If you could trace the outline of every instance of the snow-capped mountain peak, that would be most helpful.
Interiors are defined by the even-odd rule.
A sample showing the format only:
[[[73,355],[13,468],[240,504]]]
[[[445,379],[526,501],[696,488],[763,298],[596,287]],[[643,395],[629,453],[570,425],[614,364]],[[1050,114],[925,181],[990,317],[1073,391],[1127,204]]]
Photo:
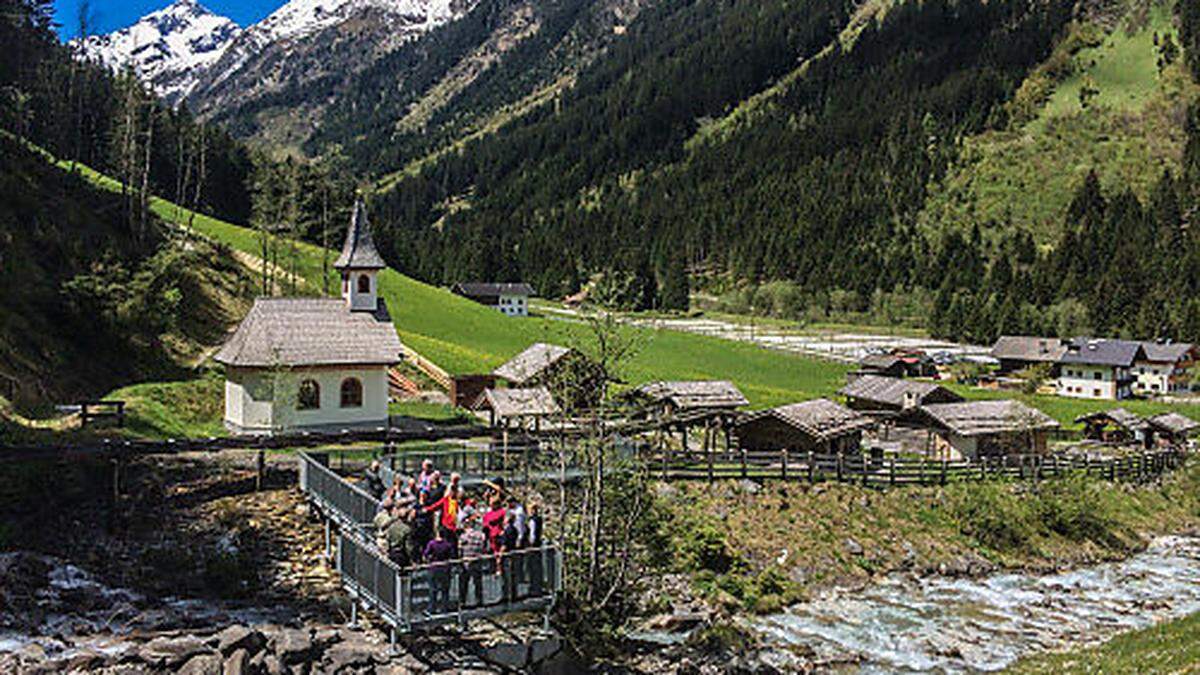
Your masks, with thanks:
[[[114,69],[131,67],[162,96],[173,101],[181,100],[194,88],[200,71],[217,61],[241,31],[233,21],[210,11],[194,0],[176,0],[173,4],[145,16],[133,25],[106,35],[90,36],[82,41],[83,52]]]

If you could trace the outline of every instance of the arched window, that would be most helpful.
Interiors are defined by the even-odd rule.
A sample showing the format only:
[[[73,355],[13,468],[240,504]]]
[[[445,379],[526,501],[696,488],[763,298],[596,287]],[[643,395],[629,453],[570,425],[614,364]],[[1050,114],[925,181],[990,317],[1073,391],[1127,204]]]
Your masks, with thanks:
[[[314,380],[309,379],[301,382],[299,386],[297,408],[300,410],[314,410],[320,408],[320,385]]]
[[[358,293],[371,293],[371,284],[370,275],[363,274],[358,277]]]
[[[361,407],[363,403],[363,391],[361,381],[356,378],[346,378],[341,385],[341,407],[346,408],[357,407]]]

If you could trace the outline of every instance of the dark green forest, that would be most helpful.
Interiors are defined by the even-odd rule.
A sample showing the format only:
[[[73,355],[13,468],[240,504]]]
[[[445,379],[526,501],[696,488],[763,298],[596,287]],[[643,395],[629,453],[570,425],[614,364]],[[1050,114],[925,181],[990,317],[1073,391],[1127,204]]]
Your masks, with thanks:
[[[246,222],[250,216],[250,175],[253,168],[248,149],[219,128],[200,124],[185,109],[171,110],[127,73],[115,75],[98,64],[83,61],[53,33],[53,22],[71,19],[55,16],[52,0],[0,0],[0,124],[0,128],[36,144],[62,159],[78,161],[155,194],[235,222]],[[134,205],[126,205],[128,220],[137,221]]]
[[[1186,271],[1197,254],[1191,237],[1163,235],[1174,227],[1183,232],[1195,205],[1195,140],[1189,147],[1185,175],[1164,177],[1152,204],[1136,204],[1131,194],[1100,195],[1086,217],[1104,212],[1098,224],[1082,218],[1078,209],[1062,214],[1067,235],[1054,252],[1036,250],[1030,234],[1015,230],[998,241],[968,234],[931,238],[914,223],[932,185],[956,158],[958,138],[1007,125],[1005,105],[1031,70],[1048,56],[1072,19],[1070,2],[905,2],[849,40],[835,40],[854,5],[830,0],[763,4],[699,0],[663,3],[644,12],[562,99],[425,166],[373,200],[378,235],[394,265],[434,284],[473,278],[531,281],[548,298],[573,292],[592,275],[603,272],[605,297],[630,308],[685,308],[688,270],[702,270],[753,285],[785,280],[798,289],[800,302],[869,311],[881,293],[932,298],[930,326],[940,336],[988,341],[1000,332],[1093,332],[1200,339],[1189,301],[1197,287]],[[1190,64],[1198,58],[1195,4],[1180,4],[1181,35]],[[774,83],[771,99],[736,122],[712,122]],[[356,101],[360,133],[370,133],[370,100]],[[404,159],[384,151],[368,166],[381,171]],[[801,75],[782,79],[807,60]]]

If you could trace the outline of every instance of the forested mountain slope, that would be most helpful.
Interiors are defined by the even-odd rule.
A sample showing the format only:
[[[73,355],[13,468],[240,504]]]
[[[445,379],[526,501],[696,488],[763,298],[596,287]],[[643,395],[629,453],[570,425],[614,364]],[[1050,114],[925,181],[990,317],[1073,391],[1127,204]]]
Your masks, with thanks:
[[[120,194],[99,190],[79,175],[60,168],[7,134],[0,134],[0,265],[5,283],[0,284],[0,395],[22,410],[42,410],[48,405],[99,396],[126,382],[180,377],[206,356],[208,348],[223,342],[228,326],[247,310],[254,285],[249,275],[227,250],[218,250],[201,242],[167,243],[165,230],[156,225],[145,237],[134,234],[122,217]]]
[[[1196,3],[1148,2],[991,1],[746,3],[668,0],[647,8],[564,90],[486,134],[471,135],[448,152],[426,154],[444,142],[433,133],[426,149],[405,141],[389,146],[363,126],[364,165],[376,171],[409,165],[383,182],[375,207],[380,240],[394,265],[425,280],[446,283],[467,278],[526,279],[548,297],[571,292],[598,273],[605,299],[628,307],[686,306],[689,270],[701,270],[724,286],[782,281],[790,290],[776,310],[808,316],[840,308],[889,316],[898,304],[941,335],[988,341],[1000,332],[1084,332],[1200,339],[1200,308],[1187,301],[1164,305],[1168,297],[1192,298],[1200,287],[1200,250],[1186,226],[1194,203],[1195,161],[1187,159],[1197,46]],[[1092,237],[1079,214],[1079,199],[1088,200],[1112,239]],[[364,100],[356,110],[365,121],[373,111]]]

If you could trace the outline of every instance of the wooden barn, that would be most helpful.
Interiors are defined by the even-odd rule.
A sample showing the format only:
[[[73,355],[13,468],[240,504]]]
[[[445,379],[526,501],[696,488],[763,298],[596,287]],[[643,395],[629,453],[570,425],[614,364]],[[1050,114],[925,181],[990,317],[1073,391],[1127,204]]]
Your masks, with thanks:
[[[749,404],[748,400],[732,382],[726,381],[657,381],[642,386],[633,391],[632,399],[643,402],[653,408],[656,413],[664,415],[675,415],[702,412],[733,412]]]
[[[779,451],[814,452],[822,454],[842,452],[856,453],[860,450],[863,431],[875,424],[870,418],[827,399],[818,399],[787,405],[751,414],[741,420],[736,426],[737,441],[742,449],[754,451]]]
[[[490,426],[494,428],[513,429],[513,428],[530,431],[540,431],[543,421],[547,418],[560,414],[561,410],[551,394],[544,386],[524,389],[486,389],[471,407],[475,412],[488,413]]]
[[[1178,447],[1182,447],[1187,445],[1190,437],[1200,430],[1200,423],[1179,413],[1171,412],[1150,417],[1146,420],[1147,432],[1150,436],[1150,440]]]
[[[1147,425],[1145,420],[1123,408],[1117,408],[1112,410],[1100,411],[1077,417],[1074,422],[1084,425],[1084,439],[1111,443],[1127,443],[1144,440]]]
[[[1048,450],[1049,433],[1059,428],[1058,422],[1038,410],[1014,400],[995,400],[926,405],[918,409],[917,416],[925,421],[936,440],[931,436],[931,453],[947,459],[959,456],[975,460],[987,457],[1026,454],[1041,454]]]
[[[852,409],[871,414],[880,414],[890,416],[928,404],[949,403],[961,402],[964,398],[940,385],[927,382],[874,375],[861,375],[842,388],[839,393],[846,397],[847,405]]]
[[[578,350],[548,343],[535,343],[493,371],[493,375],[511,388],[544,387],[553,394],[560,405],[579,410],[585,410],[594,407],[607,382],[606,375],[601,367]]]

